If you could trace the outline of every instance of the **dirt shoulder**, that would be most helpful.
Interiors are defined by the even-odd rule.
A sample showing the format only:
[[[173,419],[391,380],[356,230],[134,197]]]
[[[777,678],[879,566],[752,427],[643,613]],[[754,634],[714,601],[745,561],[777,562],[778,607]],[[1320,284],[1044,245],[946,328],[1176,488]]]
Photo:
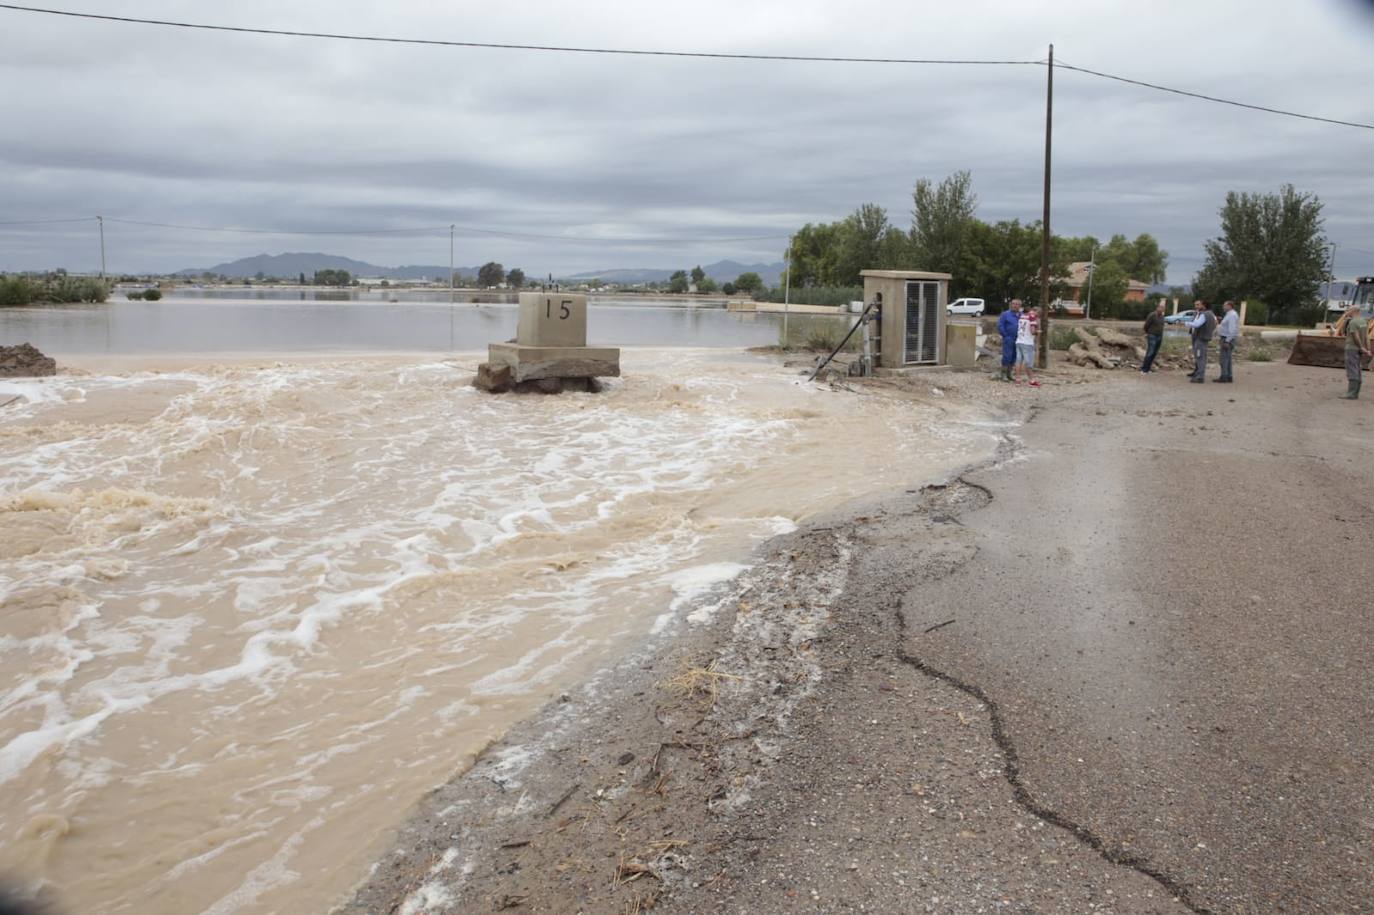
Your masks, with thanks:
[[[1181,492],[1177,516],[1149,524],[1141,516],[1198,454],[1214,458],[1218,443],[1255,452],[1274,440],[1273,422],[1296,420],[1302,397],[1323,409],[1338,372],[1264,365],[1233,386],[1188,386],[1181,376],[1101,375],[1065,371],[1034,400],[976,374],[924,375],[912,396],[985,396],[1034,417],[987,466],[822,518],[765,546],[752,569],[696,607],[663,649],[638,653],[511,732],[469,772],[431,793],[343,912],[910,912],[1268,911],[1286,874],[1297,870],[1313,878],[1285,897],[1293,909],[1358,910],[1349,876],[1365,847],[1345,841],[1292,858],[1239,866],[1268,835],[1291,826],[1267,807],[1247,831],[1242,807],[1222,830],[1210,828],[1241,791],[1293,773],[1227,770],[1224,777],[1200,779],[1196,766],[1254,757],[1276,737],[1272,728],[1199,755],[1199,727],[1255,726],[1263,710],[1245,690],[1262,686],[1261,695],[1323,663],[1322,645],[1289,652],[1297,667],[1219,691],[1216,722],[1195,705],[1207,688],[1256,664],[1262,645],[1214,652],[1186,678],[1164,659],[1170,652],[1204,652],[1235,620],[1219,613],[1206,627],[1170,626],[1176,601],[1148,599],[1123,573],[1142,549],[1171,596],[1190,568],[1167,561],[1179,533],[1171,528],[1208,494],[1206,477]],[[1357,724],[1336,725],[1340,695],[1370,698],[1351,670],[1334,694],[1322,685],[1302,694],[1318,706],[1316,730],[1295,726],[1288,738],[1340,756],[1341,779],[1326,771],[1310,789],[1326,816],[1337,799],[1351,808],[1338,825],[1343,838],[1367,815]],[[1226,563],[1214,563],[1199,608],[1223,594],[1242,613],[1255,605]],[[1135,493],[1140,464],[1115,465],[1156,448],[1158,486]],[[1295,430],[1271,449],[1295,476],[1315,469],[1293,452]],[[1304,530],[1317,539],[1349,533],[1329,513]],[[1119,611],[1108,620],[1079,606],[1084,593]],[[1352,417],[1335,413],[1319,434],[1335,437]],[[1227,520],[1226,537],[1244,533],[1243,504]],[[1263,606],[1291,607],[1293,592],[1262,595]],[[1248,469],[1225,493],[1238,499],[1254,481]],[[1062,494],[1052,506],[1025,501],[1041,490]],[[1247,629],[1256,640],[1276,622]],[[1112,559],[1089,574],[1100,551]],[[1187,696],[1162,692],[1189,682]]]

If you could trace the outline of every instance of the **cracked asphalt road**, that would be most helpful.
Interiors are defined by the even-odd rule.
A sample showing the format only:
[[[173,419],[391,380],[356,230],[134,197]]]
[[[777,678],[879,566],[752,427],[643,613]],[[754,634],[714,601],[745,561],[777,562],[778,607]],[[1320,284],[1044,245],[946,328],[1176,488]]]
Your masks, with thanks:
[[[1370,546],[1374,528],[1374,471],[1369,462],[1374,403],[1336,401],[1340,379],[1328,369],[1245,365],[1238,384],[1192,386],[1172,376],[1122,379],[1049,404],[1025,430],[1021,458],[969,477],[996,494],[989,506],[962,519],[977,538],[978,556],[946,577],[913,590],[905,599],[906,651],[932,667],[981,688],[997,707],[1019,755],[1020,776],[1033,800],[1092,831],[1110,849],[1168,877],[1195,910],[1223,912],[1374,912],[1374,690],[1368,670],[1374,639]],[[958,622],[927,633],[925,627],[952,618]]]

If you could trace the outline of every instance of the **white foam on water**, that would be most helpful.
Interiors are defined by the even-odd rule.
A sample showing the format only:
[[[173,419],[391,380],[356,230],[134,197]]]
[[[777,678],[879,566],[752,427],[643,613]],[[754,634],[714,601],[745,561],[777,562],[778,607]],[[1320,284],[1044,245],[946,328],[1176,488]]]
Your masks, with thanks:
[[[194,909],[219,913],[298,910],[351,884],[400,811],[518,717],[648,634],[668,632],[678,617],[702,622],[718,609],[706,595],[745,568],[739,561],[763,538],[796,530],[796,519],[888,483],[905,483],[923,462],[957,462],[995,436],[992,428],[950,430],[908,406],[805,386],[782,370],[745,364],[708,367],[702,354],[674,352],[650,359],[627,351],[626,375],[599,396],[538,398],[478,396],[463,371],[448,363],[272,365],[0,384],[25,398],[0,412],[0,779],[0,835],[43,813],[79,819],[90,841],[117,842],[131,816],[164,810],[124,877],[72,869],[61,855],[43,873],[77,909],[147,909],[150,891],[173,893]],[[881,466],[859,472],[850,452],[856,436],[870,436]],[[533,750],[511,747],[498,772],[513,780]]]

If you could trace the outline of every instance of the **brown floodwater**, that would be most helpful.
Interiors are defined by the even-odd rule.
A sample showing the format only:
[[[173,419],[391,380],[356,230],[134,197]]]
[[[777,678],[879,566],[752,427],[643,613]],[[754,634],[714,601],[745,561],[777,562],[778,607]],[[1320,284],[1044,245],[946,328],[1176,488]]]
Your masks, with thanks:
[[[941,474],[987,453],[999,430],[968,410],[807,386],[793,371],[734,353],[679,349],[626,351],[624,376],[599,395],[489,397],[470,389],[471,361],[430,358],[272,360],[1,383],[0,429],[0,872],[72,913],[324,912],[361,878],[413,803],[541,702],[647,638],[665,637],[693,595],[739,572],[757,542],[853,498]]]

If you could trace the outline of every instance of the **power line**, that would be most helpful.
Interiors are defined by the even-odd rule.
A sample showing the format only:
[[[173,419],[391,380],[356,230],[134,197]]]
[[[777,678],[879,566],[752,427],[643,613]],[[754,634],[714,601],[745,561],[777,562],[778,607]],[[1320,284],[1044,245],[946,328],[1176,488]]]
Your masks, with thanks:
[[[443,47],[635,56],[762,61],[926,65],[1045,66],[1046,60],[897,58],[765,54],[538,45],[414,38],[233,26],[88,13],[4,3],[0,3],[0,9],[80,19],[209,31],[362,42]],[[1055,66],[1099,78],[1218,104],[1322,123],[1374,130],[1374,125],[1308,114],[1237,101],[1134,79],[1061,62]]]
[[[428,46],[618,55],[772,61],[792,61],[842,63],[901,64],[994,65],[1041,65],[1043,61],[1012,60],[881,58],[761,54],[537,45],[394,37],[221,25],[97,14],[0,3],[0,9],[53,15],[73,18],[201,30],[322,39]]]
[[[464,234],[501,237],[522,240],[620,244],[650,244],[725,243],[780,240],[790,237],[786,234],[727,237],[672,238],[652,236],[626,237],[594,236],[582,236],[517,232],[456,224],[452,225],[339,230],[272,229],[189,225],[106,217],[106,222],[134,226],[204,232],[278,236],[282,235],[303,236],[357,236],[401,234],[447,233],[451,227]]]
[[[98,217],[92,216],[87,217],[35,220],[0,221],[0,225],[8,225],[19,226],[87,222],[95,221]]]
[[[1133,79],[1060,62],[1056,62],[1056,67],[1145,88],[1225,105],[1290,117],[1343,126],[1374,130],[1374,125],[1313,115],[1236,101]]]

